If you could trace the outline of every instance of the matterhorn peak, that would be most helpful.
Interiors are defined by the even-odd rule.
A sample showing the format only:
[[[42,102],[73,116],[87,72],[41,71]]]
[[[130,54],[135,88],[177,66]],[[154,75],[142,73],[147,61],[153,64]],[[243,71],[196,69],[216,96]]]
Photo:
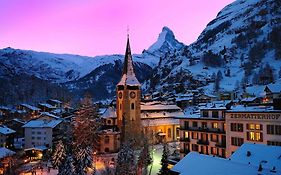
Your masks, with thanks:
[[[179,49],[184,46],[183,45],[183,44],[176,40],[176,39],[172,30],[166,26],[165,25],[162,29],[162,31],[159,35],[157,40],[153,45],[149,47],[147,51],[150,52],[160,51],[164,51],[168,49]]]

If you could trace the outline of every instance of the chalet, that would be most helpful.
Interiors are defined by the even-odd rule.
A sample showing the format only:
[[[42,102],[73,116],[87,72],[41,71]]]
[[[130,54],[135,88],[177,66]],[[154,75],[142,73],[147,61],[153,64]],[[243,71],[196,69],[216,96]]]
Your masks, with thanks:
[[[5,123],[6,126],[14,130],[15,131],[16,131],[15,139],[16,138],[20,138],[24,137],[24,129],[22,127],[26,122],[17,118],[16,118],[14,119],[13,119]]]
[[[14,144],[14,138],[16,131],[15,131],[12,129],[11,129],[4,125],[0,125],[0,146],[8,148],[13,148]]]
[[[56,109],[56,107],[51,105],[47,103],[39,103],[38,106],[41,110],[43,112],[49,112]]]
[[[281,97],[281,85],[279,84],[270,84],[264,87],[266,88],[264,88],[265,96],[263,102],[266,103],[273,103],[273,99],[280,97]]]
[[[262,102],[261,98],[257,97],[248,97],[250,98],[245,98],[240,101],[241,104],[244,105],[257,105],[261,103]]]
[[[217,96],[204,94],[199,95],[194,97],[194,103],[193,101],[194,105],[201,103],[208,103],[213,101],[217,99]]]
[[[34,106],[26,104],[22,104],[18,106],[17,109],[20,110],[25,111],[29,114],[34,117],[35,116],[39,114],[40,110],[40,109]]]
[[[62,108],[62,104],[64,104],[60,101],[55,99],[49,99],[48,101],[47,99],[47,103],[57,108]]]

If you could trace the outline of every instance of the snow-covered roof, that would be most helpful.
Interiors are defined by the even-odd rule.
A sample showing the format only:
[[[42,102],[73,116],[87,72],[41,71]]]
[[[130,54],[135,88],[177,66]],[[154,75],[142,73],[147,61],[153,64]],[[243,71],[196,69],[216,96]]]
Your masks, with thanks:
[[[112,107],[108,107],[101,117],[106,119],[107,118],[117,118],[116,112],[114,108]]]
[[[276,175],[281,173],[280,169],[281,167],[281,147],[277,146],[272,146],[253,144],[249,143],[244,145],[243,145],[228,159],[221,158],[207,155],[200,154],[196,152],[191,152],[188,154],[172,168],[172,171],[177,172],[181,175],[226,175],[255,175],[259,174],[266,175]],[[260,163],[262,166],[262,170],[258,171]],[[250,156],[247,156],[247,151],[251,151]],[[272,171],[274,166],[276,172]]]
[[[260,163],[261,164],[263,169],[273,170],[271,169],[275,167],[277,172],[281,173],[281,147],[279,146],[269,146],[262,144],[257,144],[245,143],[237,150],[239,151],[234,152],[231,157],[231,161],[239,163],[248,164],[258,167]]]
[[[55,103],[62,104],[62,102],[58,100],[54,99],[49,99],[49,101],[51,101]]]
[[[8,156],[11,156],[15,154],[15,152],[8,149],[4,147],[0,147],[0,159],[4,158]]]
[[[248,87],[245,89],[247,90],[245,91],[251,95],[258,97],[263,97],[265,96],[264,87],[265,86],[256,86],[258,85],[254,86]]]
[[[14,133],[17,131],[14,131],[14,130],[7,127],[3,125],[0,125],[0,133],[5,135]]]
[[[164,111],[154,112],[149,112],[145,111],[147,112],[143,112],[141,113],[141,117],[142,119],[151,118],[172,118],[182,116],[184,116],[184,113],[182,111],[168,112]]]
[[[276,93],[281,93],[281,84],[280,83],[276,83],[274,84],[268,84],[267,86],[270,90],[271,92]]]
[[[179,110],[179,111],[181,110],[178,106],[169,104],[158,104],[144,103],[145,104],[141,104],[141,109],[142,111],[151,110],[161,110],[159,111],[164,110]]]
[[[251,102],[257,99],[257,97],[248,97],[250,98],[245,98],[240,101],[242,102]]]
[[[179,125],[179,119],[171,118],[163,118],[159,119],[143,119],[141,120],[142,124],[142,126],[152,126],[167,125]]]
[[[232,106],[230,110],[227,110],[227,112],[281,112],[281,110],[275,110],[274,111],[273,106],[249,106],[239,105],[235,105],[237,106]]]
[[[17,118],[15,118],[12,120],[20,123],[25,124],[26,122]]]
[[[48,148],[45,146],[37,146],[33,147],[25,149],[25,151],[31,150],[35,150],[42,151],[46,150]]]
[[[47,103],[39,103],[39,105],[49,108],[54,109],[57,108]]]
[[[42,112],[41,111],[40,116],[46,116],[56,119],[60,119],[60,117],[52,114],[48,112]]]
[[[53,120],[49,121],[45,120],[34,120],[30,121],[23,126],[21,127],[28,128],[53,128],[55,127],[63,121],[61,120]]]
[[[26,104],[22,104],[20,105],[34,111],[39,111],[40,109],[34,106]]]

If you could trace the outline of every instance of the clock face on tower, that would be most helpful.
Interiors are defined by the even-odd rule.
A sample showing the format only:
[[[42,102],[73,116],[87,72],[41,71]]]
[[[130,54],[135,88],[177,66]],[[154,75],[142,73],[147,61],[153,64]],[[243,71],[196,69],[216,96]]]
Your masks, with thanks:
[[[119,92],[118,95],[119,99],[123,98],[122,97],[122,92]]]
[[[134,92],[130,92],[130,96],[131,98],[135,98],[136,97],[136,93]]]

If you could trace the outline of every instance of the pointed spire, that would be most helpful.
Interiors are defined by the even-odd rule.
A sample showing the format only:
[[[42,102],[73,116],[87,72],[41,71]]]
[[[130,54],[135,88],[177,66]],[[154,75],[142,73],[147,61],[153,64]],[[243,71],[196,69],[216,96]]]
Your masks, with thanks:
[[[129,38],[129,34],[127,34],[127,42],[125,55],[123,69],[122,73],[122,77],[118,85],[125,84],[136,85],[140,85],[140,84],[135,75],[133,67],[133,62],[132,58],[130,45]]]

